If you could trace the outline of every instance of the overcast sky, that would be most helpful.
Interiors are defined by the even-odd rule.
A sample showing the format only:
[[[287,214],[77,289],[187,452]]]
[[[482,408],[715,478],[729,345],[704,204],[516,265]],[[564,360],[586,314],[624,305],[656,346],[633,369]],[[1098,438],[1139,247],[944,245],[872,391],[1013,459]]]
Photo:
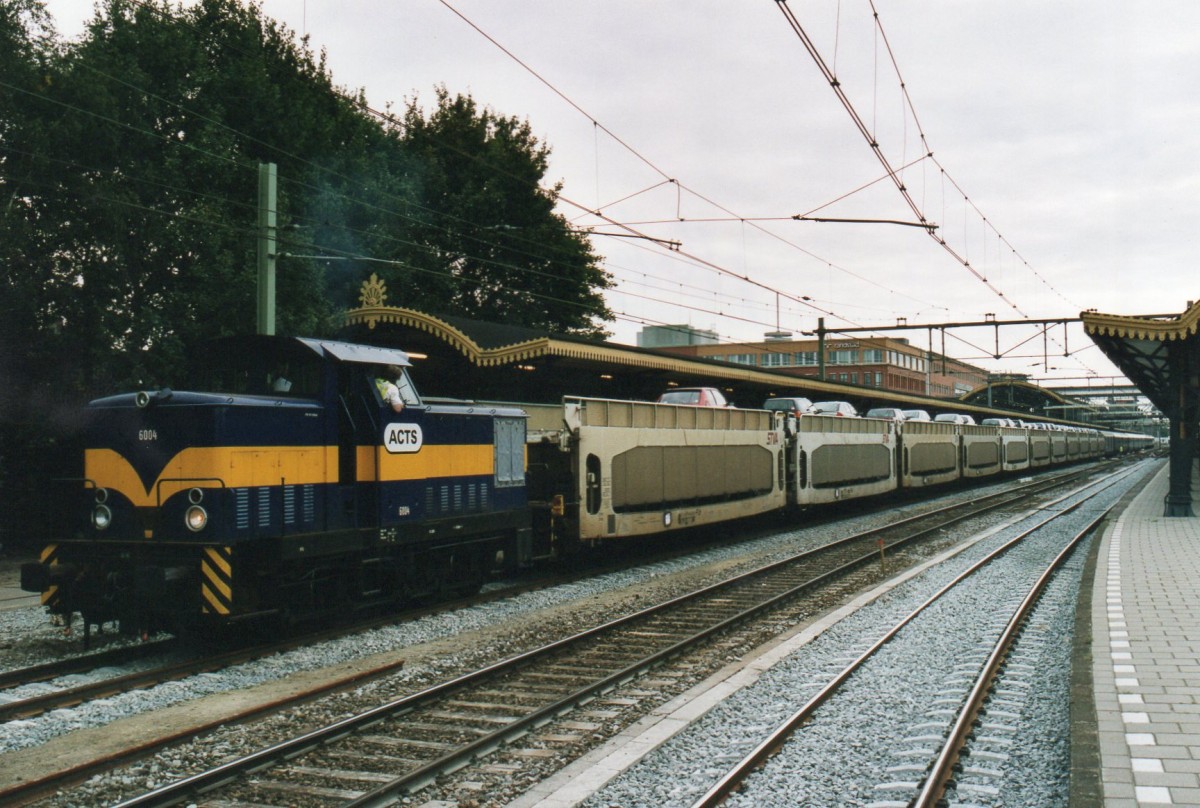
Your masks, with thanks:
[[[616,341],[633,344],[641,324],[684,323],[718,332],[724,341],[758,340],[778,322],[784,331],[812,331],[822,315],[828,328],[1002,319],[1075,317],[1084,308],[1119,314],[1179,313],[1200,291],[1195,264],[1200,203],[1200,3],[940,0],[901,3],[876,0],[883,35],[875,28],[867,0],[791,0],[789,7],[888,160],[916,205],[967,267],[922,229],[895,224],[797,222],[792,215],[914,222],[916,217],[774,0],[612,0],[584,3],[566,0],[264,0],[264,10],[325,50],[336,84],[364,91],[378,109],[414,97],[431,104],[437,83],[506,115],[524,117],[553,151],[549,182],[563,182],[561,212],[580,226],[625,232],[586,212],[593,209],[650,237],[682,244],[677,253],[649,240],[596,236],[593,242],[620,286],[610,297]],[[1076,325],[1045,340],[1035,328],[1000,329],[998,362],[994,331],[953,332],[945,351],[987,368],[1050,378],[1113,374],[1113,367]],[[91,12],[90,0],[48,0],[61,33],[75,35]],[[928,345],[927,331],[892,333]],[[902,99],[892,55],[913,105]],[[509,56],[463,18],[511,52]]]

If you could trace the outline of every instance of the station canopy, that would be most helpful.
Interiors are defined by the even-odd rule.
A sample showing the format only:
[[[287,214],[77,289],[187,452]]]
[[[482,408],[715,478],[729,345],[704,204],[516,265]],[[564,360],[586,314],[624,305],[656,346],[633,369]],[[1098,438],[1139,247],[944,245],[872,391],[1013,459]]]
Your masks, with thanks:
[[[848,400],[861,410],[877,405],[972,413],[986,418],[988,410],[959,402],[806,378],[733,363],[689,357],[505,324],[424,312],[387,305],[385,284],[374,275],[361,286],[360,306],[345,313],[345,327],[339,337],[350,341],[401,348],[413,361],[414,379],[423,396],[529,403],[556,403],[565,394],[602,398],[652,401],[671,387],[717,386],[739,407],[758,408],[767,397],[804,396],[816,401]]]
[[[730,363],[684,357],[602,341],[551,333],[541,330],[385,305],[382,284],[375,276],[363,285],[362,306],[347,312],[341,338],[363,343],[398,347],[407,352],[414,365],[414,377],[423,394],[455,398],[540,403],[558,402],[564,394],[615,399],[653,400],[672,386],[718,386],[739,406],[756,407],[771,395],[803,395],[818,399],[847,399],[844,386],[795,378]]]
[[[1170,414],[1178,411],[1181,405],[1179,390],[1187,391],[1194,400],[1198,393],[1197,373],[1200,368],[1200,302],[1194,302],[1182,314],[1170,315],[1122,316],[1088,311],[1081,315],[1086,332],[1115,365],[1164,413]]]
[[[1085,312],[1082,317],[1086,331],[1104,352],[1170,420],[1169,464],[1170,468],[1169,491],[1165,499],[1164,516],[1189,517],[1193,515],[1191,488],[1192,471],[1198,449],[1197,432],[1200,410],[1200,303],[1191,302],[1181,315],[1154,315],[1131,317]]]

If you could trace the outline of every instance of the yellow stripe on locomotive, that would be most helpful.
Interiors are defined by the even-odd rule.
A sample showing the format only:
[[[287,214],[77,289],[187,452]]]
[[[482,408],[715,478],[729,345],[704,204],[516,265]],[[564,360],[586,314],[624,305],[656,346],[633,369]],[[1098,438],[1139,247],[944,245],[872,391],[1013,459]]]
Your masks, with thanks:
[[[282,479],[293,485],[319,484],[337,479],[337,446],[273,447],[236,446],[232,447],[190,447],[176,454],[147,488],[128,460],[111,448],[87,449],[85,453],[85,476],[99,487],[122,493],[136,507],[155,507],[179,492],[195,487],[198,481],[219,481],[224,487],[236,488],[278,485]]]
[[[128,460],[110,448],[85,450],[85,476],[101,488],[121,493],[136,507],[155,507],[176,494],[194,487],[201,480],[219,481],[227,488],[253,488],[280,484],[281,479],[290,485],[307,485],[334,482],[338,477],[338,449],[335,445],[309,447],[191,447],[177,454],[147,488]],[[494,450],[491,444],[426,445],[419,454],[392,455],[376,444],[358,446],[357,482],[410,481],[436,477],[491,476],[495,471]]]

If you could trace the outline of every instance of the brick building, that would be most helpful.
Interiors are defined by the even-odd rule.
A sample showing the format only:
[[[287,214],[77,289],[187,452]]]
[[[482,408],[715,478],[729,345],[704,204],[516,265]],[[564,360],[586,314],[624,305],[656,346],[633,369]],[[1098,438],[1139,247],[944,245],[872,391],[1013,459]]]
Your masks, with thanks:
[[[987,383],[988,371],[917,347],[903,339],[868,337],[852,339],[826,339],[824,380],[905,393],[942,398],[955,398]],[[657,345],[654,349],[679,355],[727,362],[809,378],[817,378],[820,372],[819,342],[815,339],[776,339],[753,343]],[[675,327],[681,334],[684,327]]]

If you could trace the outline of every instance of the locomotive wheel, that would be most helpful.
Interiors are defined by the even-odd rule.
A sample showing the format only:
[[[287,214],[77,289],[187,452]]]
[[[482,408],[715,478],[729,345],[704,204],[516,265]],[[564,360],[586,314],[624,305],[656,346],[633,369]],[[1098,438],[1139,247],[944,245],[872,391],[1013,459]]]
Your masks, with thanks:
[[[458,548],[448,556],[444,580],[446,594],[456,597],[466,597],[478,593],[484,584],[486,576],[485,558],[487,554],[486,544],[468,547]]]

